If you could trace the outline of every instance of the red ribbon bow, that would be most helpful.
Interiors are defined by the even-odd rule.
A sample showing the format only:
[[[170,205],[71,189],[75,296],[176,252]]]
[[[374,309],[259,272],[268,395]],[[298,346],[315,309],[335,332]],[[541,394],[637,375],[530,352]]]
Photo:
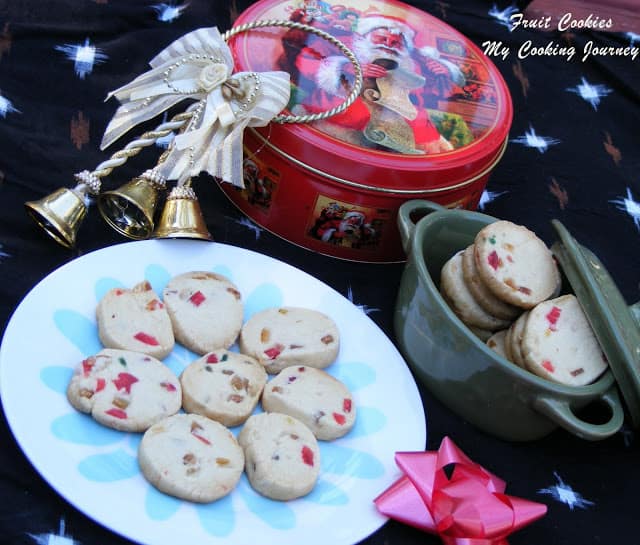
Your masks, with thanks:
[[[445,436],[438,451],[420,452],[398,452],[395,457],[396,463],[405,474],[374,500],[376,506],[381,513],[391,518],[431,533],[437,533],[446,545],[507,545],[506,537],[513,532],[531,523],[545,515],[547,511],[546,505],[510,496],[504,494],[505,482],[468,458],[449,438]],[[449,478],[444,468],[452,465],[453,469]]]

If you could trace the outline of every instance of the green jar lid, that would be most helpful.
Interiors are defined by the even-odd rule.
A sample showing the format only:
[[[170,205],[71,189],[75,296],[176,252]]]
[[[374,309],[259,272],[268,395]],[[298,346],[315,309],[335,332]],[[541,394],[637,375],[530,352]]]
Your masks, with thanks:
[[[610,367],[625,401],[635,429],[640,427],[640,302],[628,306],[612,278],[599,259],[589,250],[578,243],[558,220],[553,220],[552,224],[559,236],[559,240],[551,248],[576,296],[582,306],[608,360]]]

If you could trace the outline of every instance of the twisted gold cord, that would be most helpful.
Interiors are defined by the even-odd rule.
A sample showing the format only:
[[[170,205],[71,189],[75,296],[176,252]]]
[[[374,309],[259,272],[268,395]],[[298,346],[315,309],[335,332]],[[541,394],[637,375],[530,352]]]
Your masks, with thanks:
[[[258,28],[271,27],[283,27],[293,29],[303,30],[316,35],[326,40],[337,47],[351,63],[354,68],[355,79],[352,90],[345,100],[338,106],[326,111],[313,114],[297,116],[291,115],[278,115],[272,120],[279,123],[307,123],[328,118],[344,111],[357,99],[360,94],[363,84],[362,71],[361,66],[354,53],[342,42],[330,34],[312,26],[296,22],[281,20],[270,19],[256,21],[237,26],[229,30],[222,35],[223,39],[228,42],[229,39],[237,34]]]
[[[193,116],[192,110],[175,115],[171,120],[160,125],[154,130],[145,132],[138,138],[128,144],[123,149],[116,152],[107,160],[98,165],[92,174],[98,178],[104,177],[112,172],[114,168],[122,165],[130,158],[136,155],[143,149],[154,144],[158,139],[168,135],[173,131],[182,128]]]

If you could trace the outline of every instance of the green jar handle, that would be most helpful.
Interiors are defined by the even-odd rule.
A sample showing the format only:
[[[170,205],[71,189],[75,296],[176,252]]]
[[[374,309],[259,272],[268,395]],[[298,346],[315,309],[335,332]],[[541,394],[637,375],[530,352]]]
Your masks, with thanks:
[[[417,221],[415,219],[416,215],[422,217],[432,212],[446,209],[445,207],[436,203],[426,200],[418,199],[414,199],[405,202],[399,207],[398,216],[398,226],[401,238],[402,245],[405,253],[409,253],[410,244]]]
[[[594,441],[608,438],[617,432],[621,427],[624,421],[624,411],[615,384],[596,400],[602,401],[608,405],[611,411],[611,418],[603,424],[593,424],[580,419],[576,416],[568,402],[555,399],[541,397],[536,399],[533,404],[534,408],[545,415],[559,426],[581,438]]]

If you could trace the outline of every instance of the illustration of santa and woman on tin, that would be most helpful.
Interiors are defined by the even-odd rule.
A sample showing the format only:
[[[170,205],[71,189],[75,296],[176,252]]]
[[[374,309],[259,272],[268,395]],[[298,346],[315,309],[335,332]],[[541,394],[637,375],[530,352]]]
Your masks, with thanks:
[[[446,137],[437,127],[429,113],[443,102],[465,87],[465,75],[458,65],[442,57],[437,49],[431,46],[415,47],[416,31],[402,19],[386,14],[360,11],[343,5],[332,7],[316,0],[304,0],[290,15],[290,20],[312,25],[333,35],[352,50],[360,63],[363,74],[363,89],[356,101],[345,111],[316,124],[322,131],[342,140],[362,147],[408,154],[427,154],[447,152],[464,143]],[[324,39],[301,30],[291,29],[282,37],[283,53],[279,61],[279,68],[290,73],[295,87],[292,97],[292,112],[299,114],[324,112],[339,105],[351,92],[354,76],[354,67],[348,59]]]

